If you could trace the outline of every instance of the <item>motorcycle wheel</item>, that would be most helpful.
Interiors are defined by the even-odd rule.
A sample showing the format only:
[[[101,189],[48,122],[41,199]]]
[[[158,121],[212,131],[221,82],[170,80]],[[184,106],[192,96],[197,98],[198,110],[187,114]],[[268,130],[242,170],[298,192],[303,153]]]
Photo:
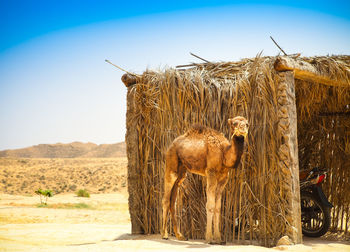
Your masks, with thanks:
[[[330,218],[330,210],[327,206],[323,205],[321,201],[310,192],[301,192],[301,199],[300,197],[301,205],[301,216],[302,232],[305,236],[312,237],[319,237],[325,234],[328,230],[330,226],[331,219]]]

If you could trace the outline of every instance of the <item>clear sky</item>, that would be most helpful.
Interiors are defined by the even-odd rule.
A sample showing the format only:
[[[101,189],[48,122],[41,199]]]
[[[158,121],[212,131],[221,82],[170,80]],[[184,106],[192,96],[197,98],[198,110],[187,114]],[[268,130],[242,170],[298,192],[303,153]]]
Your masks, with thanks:
[[[192,52],[212,61],[238,60],[245,57],[253,57],[263,49],[263,55],[277,55],[279,52],[268,36],[273,36],[287,53],[300,53],[304,56],[335,54],[350,54],[350,1],[181,1],[146,1],[68,0],[0,0],[0,150],[25,147],[42,143],[72,142],[76,141],[100,143],[113,143],[123,141],[125,134],[126,89],[120,80],[122,72],[103,61],[108,59],[130,71],[141,73],[148,68],[158,69],[199,61],[188,54]]]

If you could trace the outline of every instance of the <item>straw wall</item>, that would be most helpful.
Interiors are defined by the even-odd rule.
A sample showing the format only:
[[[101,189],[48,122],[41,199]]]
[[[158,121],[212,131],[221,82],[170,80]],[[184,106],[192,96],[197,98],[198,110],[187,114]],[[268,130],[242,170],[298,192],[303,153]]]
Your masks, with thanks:
[[[334,206],[331,212],[332,217],[331,228],[331,232],[344,232],[346,236],[349,236],[350,222],[350,125],[350,88],[329,87],[312,83],[297,81],[296,86],[298,110],[299,114],[298,127],[299,154],[300,162],[300,170],[304,170],[317,167],[328,172],[323,188],[330,201]],[[350,74],[346,75],[342,75],[344,79],[349,79]]]
[[[137,203],[129,208],[135,214],[144,233],[159,233],[161,220],[161,201],[163,192],[164,156],[167,148],[174,139],[185,132],[192,124],[199,123],[216,129],[228,136],[227,120],[237,115],[245,116],[249,120],[250,128],[246,153],[242,160],[242,166],[230,173],[229,181],[223,194],[222,221],[222,233],[225,240],[242,242],[248,241],[270,246],[290,229],[293,221],[290,209],[290,187],[291,171],[279,169],[280,153],[283,132],[277,129],[280,118],[278,111],[278,78],[272,70],[272,61],[268,58],[258,58],[254,60],[249,60],[238,66],[231,63],[183,71],[168,69],[164,73],[144,72],[141,82],[129,88],[129,98],[133,101],[134,113],[127,118],[128,123],[136,123],[132,130],[138,135],[137,168],[139,172],[137,182],[133,181],[132,196]],[[205,192],[205,178],[188,173],[187,178],[180,189],[176,207],[181,229],[185,236],[194,239],[204,239],[206,217],[205,208],[206,197]]]

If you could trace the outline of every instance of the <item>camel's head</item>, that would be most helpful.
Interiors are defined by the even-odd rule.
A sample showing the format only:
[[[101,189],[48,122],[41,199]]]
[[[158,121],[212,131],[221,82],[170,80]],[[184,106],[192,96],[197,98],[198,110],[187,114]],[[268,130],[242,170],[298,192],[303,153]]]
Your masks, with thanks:
[[[248,133],[248,120],[241,116],[237,116],[237,117],[230,119],[228,119],[228,123],[230,127],[232,134],[232,136],[244,136],[244,138],[246,138]]]

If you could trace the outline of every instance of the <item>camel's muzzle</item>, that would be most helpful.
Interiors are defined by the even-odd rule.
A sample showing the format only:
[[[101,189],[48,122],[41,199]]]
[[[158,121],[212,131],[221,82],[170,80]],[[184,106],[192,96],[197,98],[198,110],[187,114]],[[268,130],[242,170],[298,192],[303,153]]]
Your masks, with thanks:
[[[236,136],[244,136],[245,140],[246,139],[248,134],[248,130],[246,129],[242,129],[244,130],[237,128],[235,128],[233,134],[231,135]]]

